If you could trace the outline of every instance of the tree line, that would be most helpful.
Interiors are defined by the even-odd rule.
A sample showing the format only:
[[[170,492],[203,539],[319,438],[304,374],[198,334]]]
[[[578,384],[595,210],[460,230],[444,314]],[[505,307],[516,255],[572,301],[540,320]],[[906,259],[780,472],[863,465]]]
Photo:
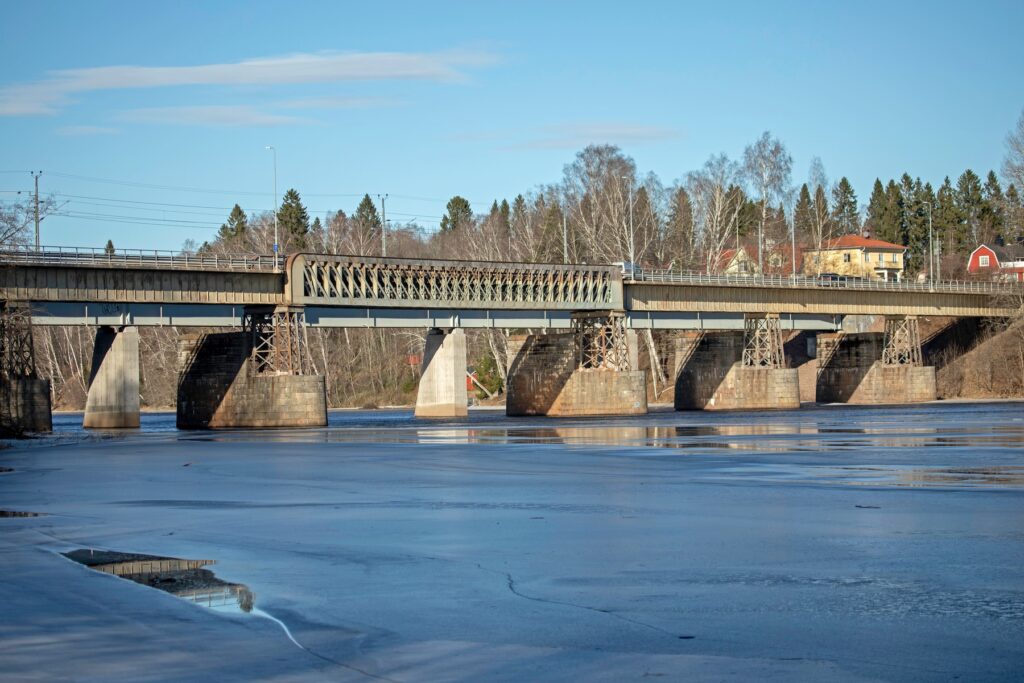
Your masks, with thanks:
[[[906,246],[908,275],[926,269],[930,233],[935,253],[948,264],[944,272],[951,275],[979,243],[1010,244],[1024,243],[1024,178],[1020,177],[1024,115],[1008,139],[1003,182],[993,169],[982,177],[968,168],[953,180],[947,176],[938,188],[906,172],[898,178],[877,178],[864,205],[846,176],[831,183],[819,158],[813,159],[806,181],[794,185],[791,157],[783,143],[766,132],[734,160],[723,154],[713,155],[701,166],[667,186],[653,173],[640,174],[633,159],[613,145],[590,145],[565,166],[561,182],[539,186],[510,198],[495,199],[485,211],[476,212],[465,197],[456,194],[448,202],[438,230],[431,232],[413,223],[388,223],[388,256],[451,258],[502,261],[597,263],[632,261],[641,266],[715,272],[722,267],[721,252],[744,244],[765,270],[765,253],[782,247],[817,248],[843,234],[860,234]],[[351,214],[339,210],[311,219],[296,189],[288,189],[276,214],[282,250],[379,256],[384,228],[376,203],[366,194]],[[275,212],[247,214],[237,203],[213,241],[185,248],[215,252],[271,252]]]

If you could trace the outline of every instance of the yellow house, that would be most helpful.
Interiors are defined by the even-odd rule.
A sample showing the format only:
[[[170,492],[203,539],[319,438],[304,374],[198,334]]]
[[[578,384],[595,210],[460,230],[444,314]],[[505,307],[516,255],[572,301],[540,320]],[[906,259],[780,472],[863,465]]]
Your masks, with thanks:
[[[809,276],[816,276],[822,273],[834,273],[841,276],[890,281],[901,281],[903,276],[905,247],[884,241],[862,237],[858,235],[844,235],[826,243],[821,249],[809,249],[804,253],[803,274]]]

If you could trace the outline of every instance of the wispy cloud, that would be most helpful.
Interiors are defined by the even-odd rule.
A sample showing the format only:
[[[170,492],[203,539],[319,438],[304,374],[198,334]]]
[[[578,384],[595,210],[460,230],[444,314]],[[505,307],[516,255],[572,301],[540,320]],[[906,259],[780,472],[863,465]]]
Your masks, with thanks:
[[[186,66],[110,66],[52,71],[42,80],[0,88],[0,116],[24,116],[53,114],[71,101],[73,95],[96,91],[191,86],[273,85],[388,80],[458,81],[466,78],[465,69],[488,65],[496,60],[493,54],[477,51],[444,51],[440,52],[384,52],[342,53],[334,52],[306,53],[253,59],[236,62]]]
[[[124,111],[117,117],[122,121],[137,123],[212,126],[268,126],[313,123],[310,119],[264,111],[248,105],[187,105],[167,107],[141,108]]]
[[[388,98],[366,97],[349,97],[339,96],[337,97],[318,97],[288,100],[277,102],[276,107],[283,109],[356,109],[392,106],[403,104],[398,100]]]
[[[117,133],[117,129],[109,127],[92,125],[70,125],[57,128],[55,132],[60,135],[65,136],[82,136],[105,135]]]
[[[592,144],[612,143],[617,144],[631,144],[655,142],[679,137],[681,133],[675,129],[657,126],[627,123],[613,123],[591,123],[563,124],[545,127],[539,130],[536,136],[519,144],[514,144],[510,147],[532,149],[577,149]]]

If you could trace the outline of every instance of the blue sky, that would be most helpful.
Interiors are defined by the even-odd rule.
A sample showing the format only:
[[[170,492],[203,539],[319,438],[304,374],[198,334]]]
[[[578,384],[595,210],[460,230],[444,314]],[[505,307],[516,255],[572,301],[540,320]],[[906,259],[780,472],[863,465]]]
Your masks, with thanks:
[[[80,218],[50,217],[43,224],[43,243],[138,248],[178,248],[185,239],[209,239],[236,200],[249,212],[273,206],[270,144],[277,148],[279,188],[297,187],[313,214],[353,209],[362,193],[389,193],[388,217],[435,227],[450,195],[462,194],[481,212],[492,202],[561,178],[563,168],[586,143],[614,143],[668,185],[718,151],[735,157],[765,129],[785,142],[794,159],[794,181],[805,180],[812,157],[820,156],[831,179],[847,175],[864,203],[874,179],[909,172],[936,183],[969,167],[981,173],[1000,168],[1006,135],[1024,109],[1024,57],[1019,48],[1024,2],[964,3],[682,3],[522,2],[514,3],[207,3],[33,2],[6,5],[0,53],[0,200],[32,185],[27,170],[43,170],[42,190],[56,192]]]

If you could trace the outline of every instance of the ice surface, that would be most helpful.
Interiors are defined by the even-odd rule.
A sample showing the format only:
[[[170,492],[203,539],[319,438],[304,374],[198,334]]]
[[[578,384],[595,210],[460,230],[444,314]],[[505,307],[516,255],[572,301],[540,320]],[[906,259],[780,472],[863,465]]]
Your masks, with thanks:
[[[461,421],[421,422],[403,411],[333,412],[328,429],[294,431],[176,432],[170,415],[144,415],[141,433],[86,434],[74,428],[74,416],[56,417],[57,435],[1,450],[0,501],[4,509],[37,511],[44,517],[0,519],[0,679],[53,681],[584,680],[1016,680],[1024,662],[1024,405],[1002,403],[873,408],[829,407],[782,413],[657,413],[641,418],[593,420],[512,419],[482,410]],[[207,611],[153,589],[88,570],[58,554],[80,547],[176,557],[217,559],[216,575],[255,592],[260,615]]]

